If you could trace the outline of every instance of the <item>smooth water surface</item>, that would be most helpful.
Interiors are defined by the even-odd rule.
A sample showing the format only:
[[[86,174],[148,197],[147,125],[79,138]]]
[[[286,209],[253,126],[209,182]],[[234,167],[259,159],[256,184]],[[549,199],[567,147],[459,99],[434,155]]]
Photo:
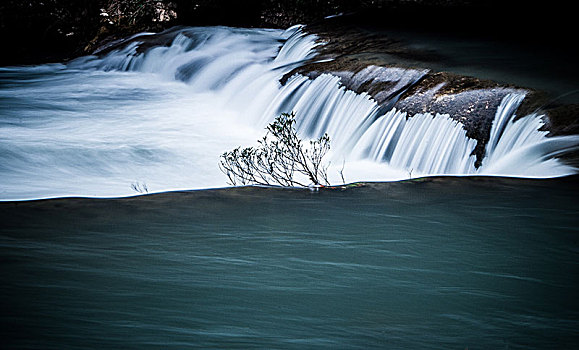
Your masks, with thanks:
[[[220,348],[302,349],[306,348],[347,349],[570,349],[579,345],[579,267],[577,179],[525,180],[490,178],[434,178],[404,182],[376,184],[347,189],[306,190],[251,188],[169,193],[122,199],[67,199],[0,203],[1,309],[0,317],[2,349],[153,349]]]

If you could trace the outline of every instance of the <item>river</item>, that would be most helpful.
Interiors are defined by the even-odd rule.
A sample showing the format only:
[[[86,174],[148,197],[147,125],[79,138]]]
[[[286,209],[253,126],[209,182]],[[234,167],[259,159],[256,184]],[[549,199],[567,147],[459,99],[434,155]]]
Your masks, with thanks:
[[[0,235],[2,326],[4,348],[81,349],[107,348],[140,349],[224,348],[461,349],[535,349],[572,348],[579,342],[579,311],[577,197],[579,188],[576,177],[556,180],[526,180],[491,178],[446,178],[365,185],[361,187],[329,190],[247,188],[168,193],[121,199],[60,199],[0,204],[0,217],[3,227]]]
[[[579,186],[575,169],[558,156],[579,146],[579,136],[548,137],[541,114],[515,115],[527,93],[514,89],[498,101],[482,165],[475,168],[475,144],[460,123],[443,113],[409,115],[396,109],[382,110],[370,96],[346,90],[335,76],[324,74],[312,80],[296,74],[282,86],[278,80],[293,69],[316,57],[317,38],[298,26],[285,30],[218,27],[176,28],[158,35],[143,33],[98,56],[88,56],[60,64],[0,68],[0,304],[0,347],[10,349],[340,348],[345,349],[532,349],[575,348],[579,342],[578,226],[577,222]],[[299,134],[305,138],[330,134],[332,148],[328,158],[330,182],[339,186],[324,188],[229,187],[218,166],[220,154],[239,146],[254,146],[276,114],[296,111]],[[393,87],[426,74],[422,69],[370,68]],[[468,68],[447,64],[458,73]]]

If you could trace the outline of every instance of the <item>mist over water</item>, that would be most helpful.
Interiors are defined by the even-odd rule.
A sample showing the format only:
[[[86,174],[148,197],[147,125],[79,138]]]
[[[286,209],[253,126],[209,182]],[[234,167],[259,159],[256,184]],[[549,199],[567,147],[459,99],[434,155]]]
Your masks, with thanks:
[[[525,93],[507,95],[497,111],[491,143],[481,168],[475,169],[473,152],[476,141],[468,138],[460,124],[443,114],[406,115],[394,109],[383,112],[367,94],[358,95],[340,85],[338,77],[323,75],[313,80],[295,74],[283,87],[278,80],[292,69],[315,57],[317,38],[304,32],[297,26],[286,31],[219,27],[195,28],[177,28],[158,35],[139,34],[101,57],[86,56],[67,63],[28,67],[0,67],[0,200],[14,200],[69,196],[117,197],[134,194],[133,185],[144,186],[151,192],[226,186],[226,178],[218,168],[219,155],[238,146],[252,146],[265,132],[264,128],[278,113],[296,111],[300,136],[315,138],[327,132],[331,139],[329,178],[333,184],[341,183],[341,168],[346,182],[400,180],[411,176],[480,174],[527,177],[555,177],[574,173],[574,169],[556,160],[554,156],[579,144],[579,137],[546,138],[546,132],[537,131],[543,124],[541,115],[526,116],[513,123],[516,111]],[[386,68],[379,78],[383,81],[415,79],[425,73]]]

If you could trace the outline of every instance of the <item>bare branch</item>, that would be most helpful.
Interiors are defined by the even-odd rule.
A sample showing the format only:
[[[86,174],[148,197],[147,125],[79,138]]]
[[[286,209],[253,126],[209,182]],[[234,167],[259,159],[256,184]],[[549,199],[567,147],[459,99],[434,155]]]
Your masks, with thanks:
[[[320,138],[309,142],[309,147],[305,146],[303,141],[299,139],[295,126],[295,113],[283,113],[275,119],[275,121],[266,127],[267,133],[262,139],[258,140],[258,148],[247,147],[243,149],[239,147],[231,151],[222,154],[219,166],[221,171],[228,177],[229,183],[234,186],[251,184],[270,185],[277,184],[283,186],[301,186],[306,187],[307,185],[295,179],[296,174],[304,175],[315,185],[329,185],[327,174],[328,165],[323,165],[323,159],[330,148],[330,138],[326,133]]]

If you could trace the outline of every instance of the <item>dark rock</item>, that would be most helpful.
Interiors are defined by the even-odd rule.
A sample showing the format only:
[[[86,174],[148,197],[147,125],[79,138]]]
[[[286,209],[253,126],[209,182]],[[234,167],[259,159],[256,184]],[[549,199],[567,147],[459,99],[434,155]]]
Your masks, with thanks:
[[[82,49],[94,35],[94,31],[100,23],[99,11],[102,1],[28,0],[30,1],[4,0],[0,3],[0,34],[4,40],[2,54],[0,58],[0,65],[13,64],[25,64],[58,61],[82,54]]]
[[[280,80],[283,85],[291,75],[300,74],[314,79],[322,74],[329,74],[339,77],[342,85],[357,93],[367,93],[379,104],[384,112],[394,107],[411,117],[417,113],[446,114],[463,125],[467,136],[477,140],[477,144],[473,152],[476,156],[476,168],[482,164],[493,121],[498,107],[504,97],[511,93],[525,93],[527,97],[516,116],[521,117],[532,113],[547,114],[545,129],[550,131],[549,136],[579,134],[579,116],[576,105],[553,107],[546,103],[548,96],[544,93],[535,90],[473,77],[444,72],[438,72],[423,68],[429,64],[445,59],[434,52],[408,47],[403,43],[384,35],[346,23],[341,19],[333,19],[307,26],[306,30],[318,36],[324,45],[318,48],[319,54],[314,61],[293,70]]]

